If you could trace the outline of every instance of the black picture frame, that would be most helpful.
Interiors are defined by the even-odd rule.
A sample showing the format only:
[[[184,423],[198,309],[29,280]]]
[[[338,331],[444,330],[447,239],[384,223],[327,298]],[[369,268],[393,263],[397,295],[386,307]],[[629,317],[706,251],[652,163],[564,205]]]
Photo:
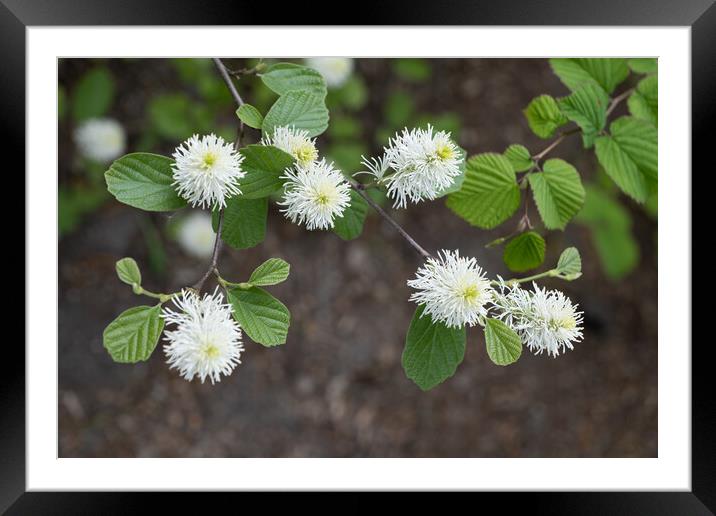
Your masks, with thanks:
[[[706,143],[714,133],[712,127],[716,121],[716,7],[711,0],[668,0],[532,1],[503,0],[499,2],[458,0],[450,2],[361,3],[361,8],[340,19],[358,25],[592,25],[691,26],[692,62],[692,152],[694,169],[713,170],[706,160]],[[0,51],[4,70],[0,82],[1,124],[6,148],[23,149],[25,144],[25,30],[29,25],[228,25],[305,23],[315,25],[321,2],[276,8],[278,4],[254,2],[152,0],[103,2],[95,0],[0,0]],[[709,380],[712,366],[706,355],[711,343],[705,340],[692,348],[692,492],[509,493],[480,495],[498,497],[503,509],[528,503],[531,510],[546,514],[714,514],[716,510],[716,412]],[[22,347],[7,343],[3,354],[4,370],[0,400],[0,511],[7,509],[8,514],[127,514],[146,505],[146,498],[157,495],[130,493],[53,493],[25,492],[25,357]],[[24,167],[24,152],[14,152],[21,158],[15,167]],[[173,495],[172,501],[184,504],[185,497]],[[170,503],[169,496],[163,495],[162,503]]]

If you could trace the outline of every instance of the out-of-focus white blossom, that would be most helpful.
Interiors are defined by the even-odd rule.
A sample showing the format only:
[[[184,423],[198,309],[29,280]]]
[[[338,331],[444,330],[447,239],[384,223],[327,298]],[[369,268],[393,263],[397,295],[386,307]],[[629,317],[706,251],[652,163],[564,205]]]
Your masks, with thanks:
[[[208,213],[201,211],[194,211],[185,217],[180,223],[177,235],[178,242],[187,253],[198,258],[207,258],[212,256],[215,239],[215,233],[212,226],[212,218]]]
[[[126,136],[123,126],[116,120],[109,118],[93,118],[82,122],[75,130],[74,135],[75,142],[81,154],[91,160],[100,163],[105,163],[111,161],[120,156],[124,153],[126,146]]]
[[[306,59],[306,63],[309,67],[318,71],[324,78],[329,88],[337,88],[343,85],[353,72],[354,63],[352,58],[332,57],[318,57]]]

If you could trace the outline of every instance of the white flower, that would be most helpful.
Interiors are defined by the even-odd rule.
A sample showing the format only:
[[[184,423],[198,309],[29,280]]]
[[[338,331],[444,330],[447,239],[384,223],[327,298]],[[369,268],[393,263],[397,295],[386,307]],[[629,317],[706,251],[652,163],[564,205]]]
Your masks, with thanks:
[[[240,355],[244,348],[241,342],[242,333],[239,324],[233,319],[230,305],[222,304],[222,297],[217,288],[213,295],[206,294],[201,298],[191,290],[183,290],[180,296],[174,296],[173,301],[179,311],[175,312],[168,308],[164,308],[162,315],[166,322],[177,326],[175,330],[165,332],[165,340],[169,343],[164,345],[164,351],[167,356],[167,362],[172,369],[178,369],[182,377],[190,381],[197,375],[203,384],[207,376],[212,383],[219,382],[221,374],[228,376],[240,362]]]
[[[274,128],[273,136],[265,136],[262,142],[265,145],[271,145],[280,149],[294,157],[301,165],[306,166],[318,159],[318,152],[315,145],[315,139],[311,140],[308,131],[297,129],[294,127],[280,126]]]
[[[573,342],[578,342],[582,340],[582,332],[583,312],[577,311],[577,307],[561,291],[541,289],[533,283],[534,291],[525,290],[517,286],[511,287],[503,287],[502,293],[495,296],[495,306],[503,312],[497,316],[519,334],[523,342],[537,355],[545,351],[554,358],[567,349],[573,349]]]
[[[124,153],[126,145],[126,139],[125,132],[122,126],[118,121],[108,118],[93,118],[85,121],[74,131],[74,140],[82,155],[93,161],[103,163],[108,162],[118,157]]]
[[[354,66],[353,59],[349,58],[333,57],[328,57],[318,58],[319,57],[306,59],[306,63],[309,67],[318,71],[324,78],[328,87],[332,88],[339,87],[344,84],[351,74]]]
[[[486,304],[491,301],[494,290],[482,269],[473,258],[459,257],[459,251],[443,250],[438,259],[429,258],[424,266],[418,269],[416,278],[407,282],[408,286],[418,291],[411,295],[410,300],[426,306],[422,315],[429,314],[434,321],[440,321],[451,327],[473,326],[488,314]]]
[[[215,238],[215,233],[212,226],[212,219],[210,215],[202,211],[194,211],[187,216],[181,221],[177,236],[179,244],[190,254],[198,258],[207,258],[212,256]]]
[[[406,127],[402,133],[397,133],[385,150],[385,155],[380,160],[374,161],[374,166],[364,162],[378,179],[387,184],[388,196],[394,200],[394,207],[405,208],[409,199],[414,204],[426,199],[434,200],[442,190],[453,185],[455,178],[461,174],[460,165],[463,159],[458,147],[450,138],[450,134],[443,131],[433,133],[433,129],[429,124],[427,130],[415,129],[409,131]],[[384,175],[388,168],[394,170],[392,174]]]
[[[174,153],[173,178],[179,194],[191,203],[192,207],[212,208],[217,205],[223,208],[226,204],[225,198],[241,193],[238,180],[245,176],[245,172],[241,170],[242,155],[236,152],[232,143],[225,142],[223,138],[211,134],[200,139],[198,135],[194,135],[177,148]]]
[[[293,169],[286,169],[285,174],[282,178],[287,180],[284,186],[284,199],[277,204],[285,208],[280,209],[291,221],[300,225],[305,222],[307,230],[322,229],[328,229],[334,227],[334,218],[343,216],[344,209],[350,204],[350,187],[341,172],[323,159],[304,166],[298,162]]]

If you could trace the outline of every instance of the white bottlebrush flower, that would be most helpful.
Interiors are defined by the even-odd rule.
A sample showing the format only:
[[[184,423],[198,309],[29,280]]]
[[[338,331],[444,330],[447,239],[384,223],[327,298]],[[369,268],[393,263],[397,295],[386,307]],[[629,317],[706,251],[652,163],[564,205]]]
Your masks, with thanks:
[[[501,319],[520,335],[523,342],[537,355],[545,351],[554,358],[567,349],[573,349],[573,342],[580,342],[583,336],[582,332],[583,312],[577,310],[578,306],[573,304],[561,291],[542,289],[533,283],[533,291],[524,290],[518,286],[502,288],[502,293],[495,296],[495,307],[502,312],[497,315]]]
[[[324,78],[328,87],[335,88],[342,86],[351,75],[354,67],[354,63],[352,58],[333,57],[318,57],[306,59],[306,63],[309,67],[318,71]]]
[[[271,145],[280,149],[294,157],[301,165],[306,166],[318,159],[318,151],[315,145],[315,139],[310,139],[308,131],[299,129],[292,126],[281,126],[275,127],[272,135],[264,137],[262,143],[265,145]]]
[[[460,165],[463,159],[458,147],[450,138],[450,134],[443,131],[435,132],[429,124],[427,129],[405,129],[391,140],[382,159],[377,161],[372,169],[379,180],[387,185],[388,196],[394,200],[394,207],[405,208],[409,199],[414,204],[426,199],[434,200],[442,190],[453,185],[456,177],[460,175]],[[393,170],[392,174],[384,174],[388,168]]]
[[[240,168],[244,157],[235,150],[233,144],[213,134],[201,137],[194,135],[177,148],[174,153],[173,178],[179,194],[189,202],[192,207],[211,208],[217,205],[223,208],[226,204],[226,198],[241,193],[239,186],[239,180],[245,176],[245,172]]]
[[[239,325],[232,317],[231,306],[222,302],[222,296],[217,290],[212,294],[206,294],[201,298],[191,290],[183,290],[181,294],[173,298],[173,302],[179,310],[175,312],[169,308],[164,308],[162,314],[167,324],[175,324],[177,329],[165,332],[165,340],[164,351],[167,356],[167,362],[172,369],[178,369],[182,377],[190,381],[197,375],[203,384],[207,376],[212,383],[219,382],[222,374],[228,376],[240,362],[240,355],[244,348],[241,341],[242,333]]]
[[[300,225],[305,222],[307,230],[333,228],[335,217],[342,217],[345,209],[350,204],[350,187],[341,172],[323,159],[304,166],[298,163],[292,168],[286,169],[285,174],[282,178],[287,180],[284,186],[284,198],[278,204],[284,208],[280,209],[291,221]]]
[[[118,121],[108,118],[93,118],[85,121],[75,130],[74,135],[75,142],[81,154],[90,160],[101,163],[106,163],[120,156],[124,153],[126,146],[126,135],[123,127]]]
[[[438,259],[429,258],[424,266],[418,269],[415,279],[407,281],[408,286],[418,291],[411,295],[410,300],[425,306],[423,315],[429,314],[434,321],[441,321],[450,327],[475,326],[487,313],[487,304],[491,301],[494,290],[482,269],[473,258],[459,257],[459,251],[443,250]]]
[[[179,243],[187,253],[198,258],[207,258],[212,256],[215,239],[215,233],[212,226],[212,218],[208,213],[201,211],[194,211],[184,218],[180,224],[177,235]]]

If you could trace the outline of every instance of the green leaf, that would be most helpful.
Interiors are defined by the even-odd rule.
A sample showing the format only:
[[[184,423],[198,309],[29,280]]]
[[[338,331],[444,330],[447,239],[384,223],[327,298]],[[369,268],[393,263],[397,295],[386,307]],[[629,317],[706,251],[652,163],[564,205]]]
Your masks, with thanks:
[[[585,147],[591,147],[597,134],[604,129],[606,122],[606,111],[608,106],[609,100],[608,96],[601,87],[595,84],[586,84],[569,96],[558,100],[559,107],[568,119],[577,123],[582,130],[582,136]]]
[[[591,236],[603,270],[608,277],[613,280],[620,279],[629,273],[637,266],[639,259],[639,249],[631,230],[631,217],[628,211],[616,200],[599,187],[592,185],[587,188],[587,194],[585,204],[577,217],[577,221],[588,226],[591,230]]]
[[[658,69],[658,62],[656,58],[633,58],[628,60],[627,64],[632,71],[636,73],[646,74],[657,73]]]
[[[424,306],[420,305],[417,309],[410,324],[406,338],[406,343],[402,356],[402,364],[407,377],[413,381],[423,390],[429,390],[454,375],[458,365],[463,361],[465,351],[466,333],[465,328],[450,328],[440,322],[434,322],[429,315],[423,316]]]
[[[395,91],[390,94],[385,101],[383,110],[385,118],[392,128],[402,128],[411,117],[415,109],[415,104],[411,95],[403,91]]]
[[[315,70],[301,65],[290,63],[278,63],[271,66],[261,75],[261,79],[265,85],[273,91],[280,95],[284,95],[290,91],[299,90],[303,90],[322,98],[326,97],[327,89],[325,81],[321,74]]]
[[[299,91],[290,91],[279,98],[265,116],[262,127],[264,135],[272,135],[275,127],[284,126],[293,126],[307,131],[311,137],[317,136],[324,132],[328,126],[329,116],[323,97],[304,90]]]
[[[574,247],[569,247],[562,252],[559,258],[556,269],[559,275],[570,280],[578,278],[581,274],[581,258],[578,250]]]
[[[172,160],[164,156],[147,153],[133,153],[124,156],[115,161],[104,174],[108,190],[118,201],[137,208],[149,211],[171,211],[186,207],[186,201],[178,195],[173,185]]]
[[[290,269],[290,264],[279,258],[270,258],[263,263],[253,271],[248,281],[254,286],[261,286],[274,285],[283,282],[288,278]]]
[[[284,173],[285,169],[293,165],[293,157],[274,146],[256,145],[248,145],[239,151],[244,157],[241,167],[246,174],[240,181],[240,188],[245,199],[257,199],[269,196],[282,188],[284,181],[280,176]]]
[[[550,60],[551,67],[565,85],[571,90],[577,90],[586,83],[594,82],[609,94],[613,92],[616,86],[626,79],[629,74],[629,69],[625,59],[619,58],[556,58]]]
[[[350,191],[351,198],[350,205],[345,209],[342,217],[335,218],[333,231],[343,240],[352,240],[359,237],[362,232],[364,223],[368,209],[368,204],[355,190]]]
[[[551,138],[554,134],[556,129],[568,123],[568,119],[562,113],[555,99],[549,95],[542,95],[533,99],[523,111],[531,130],[539,137],[545,139]]]
[[[73,90],[72,101],[72,113],[73,117],[76,121],[80,121],[90,118],[99,117],[105,115],[112,103],[115,91],[115,85],[110,71],[104,67],[97,67],[86,72],[81,78]]]
[[[563,229],[572,217],[578,212],[584,203],[585,193],[580,177],[576,169],[568,163],[559,159],[550,159],[545,162],[541,173],[533,173],[529,175],[529,182],[533,192],[534,199],[543,222],[548,229]]]
[[[627,102],[630,113],[635,117],[649,122],[658,127],[658,79],[656,75],[650,75],[643,79],[639,82],[633,94],[629,97]]]
[[[58,85],[57,93],[58,103],[58,120],[62,120],[64,118],[67,108],[67,101],[65,89],[60,85]]]
[[[601,136],[596,139],[596,153],[599,161],[613,181],[627,194],[639,203],[643,203],[647,199],[649,192],[649,182],[657,183],[658,159],[657,130],[651,123],[631,117],[621,117],[613,122],[610,126],[610,136]]]
[[[263,121],[263,116],[257,108],[249,104],[243,104],[237,109],[236,113],[238,117],[242,122],[250,127],[257,129],[261,129]]]
[[[222,240],[234,249],[245,249],[253,247],[262,242],[265,237],[268,208],[268,198],[254,199],[248,199],[242,196],[235,196],[227,199],[224,211],[224,219],[221,234]],[[213,210],[213,225],[215,232],[218,227],[218,210]]]
[[[285,343],[290,323],[290,312],[280,301],[264,290],[255,286],[248,289],[235,288],[227,291],[228,299],[233,308],[233,315],[246,333],[254,342],[270,347]]]
[[[162,94],[154,96],[150,101],[148,107],[148,112],[152,125],[159,135],[168,140],[183,140],[189,137],[197,130],[195,116],[192,105],[193,103],[192,99],[185,94],[181,93],[174,93],[170,94]]]
[[[511,163],[515,172],[523,172],[530,169],[535,165],[527,148],[521,145],[514,144],[511,145],[505,150],[504,155]]]
[[[508,219],[518,208],[520,201],[520,191],[516,179],[514,170],[509,160],[500,154],[492,153],[485,153],[474,156],[467,161],[465,177],[462,187],[459,191],[448,195],[447,206],[456,214],[472,225],[487,229],[493,228]]]
[[[544,239],[537,233],[533,231],[529,231],[519,235],[511,240],[505,247],[503,255],[503,260],[509,269],[514,272],[523,272],[537,267],[543,263],[545,256],[545,251],[546,245]]]
[[[103,345],[115,362],[126,363],[134,363],[147,360],[154,350],[164,327],[164,319],[160,316],[161,304],[153,306],[139,306],[128,309],[122,313],[108,325],[103,334]]]
[[[398,76],[409,81],[422,82],[428,79],[431,73],[431,67],[427,60],[418,58],[402,58],[393,60],[393,69]]]
[[[520,357],[522,350],[522,344],[518,335],[508,326],[500,320],[491,318],[487,318],[484,331],[485,335],[486,345],[488,355],[493,362],[498,365],[505,366],[516,362]]]
[[[115,266],[117,275],[121,281],[129,285],[141,285],[141,273],[135,260],[130,257],[125,257],[118,261],[117,261]]]

